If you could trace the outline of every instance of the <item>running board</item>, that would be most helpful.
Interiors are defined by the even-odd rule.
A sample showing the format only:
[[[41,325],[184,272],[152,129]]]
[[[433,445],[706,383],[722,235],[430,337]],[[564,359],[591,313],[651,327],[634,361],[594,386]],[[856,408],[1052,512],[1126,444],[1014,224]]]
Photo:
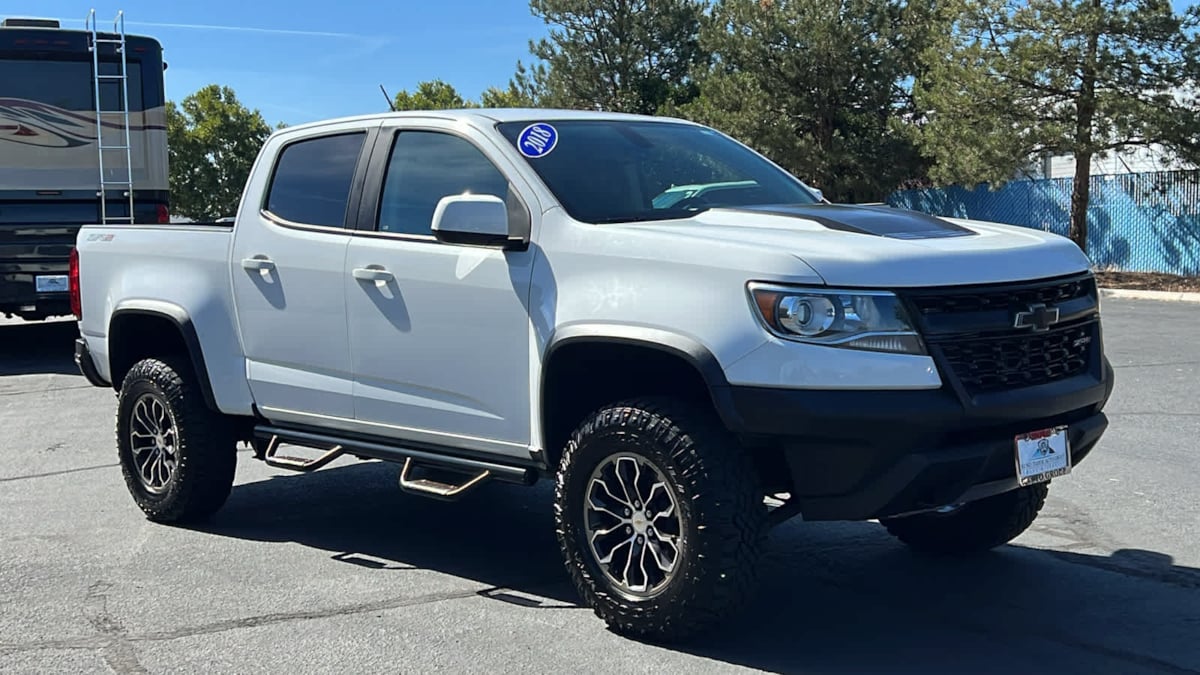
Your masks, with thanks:
[[[444,500],[454,500],[460,497],[468,491],[486,481],[491,475],[490,470],[483,470],[464,482],[458,485],[426,478],[412,478],[412,470],[416,465],[411,458],[406,458],[399,479],[400,488],[404,491]]]
[[[283,442],[278,435],[272,435],[262,456],[263,461],[269,466],[301,472],[309,472],[323,467],[344,454],[344,448],[340,445],[335,445],[316,458],[308,458],[279,455],[278,451]]]
[[[532,485],[538,477],[533,466],[522,466],[466,457],[455,453],[453,448],[415,447],[408,445],[394,445],[383,440],[370,440],[340,436],[319,432],[297,430],[267,425],[258,425],[254,431],[255,438],[268,442],[262,457],[270,466],[304,472],[313,471],[344,455],[405,464],[401,474],[400,488],[412,492],[451,500],[488,479],[523,485]],[[412,478],[412,470],[418,467],[468,475],[473,477],[461,484],[446,483],[425,478]],[[278,455],[278,446],[283,443],[322,450],[323,454],[313,459]]]

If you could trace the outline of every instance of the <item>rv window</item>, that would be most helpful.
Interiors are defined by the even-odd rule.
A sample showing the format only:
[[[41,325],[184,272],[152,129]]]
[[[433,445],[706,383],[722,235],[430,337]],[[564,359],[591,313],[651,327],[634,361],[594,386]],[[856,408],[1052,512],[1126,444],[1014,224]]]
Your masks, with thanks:
[[[0,98],[21,99],[38,102],[69,111],[94,111],[94,85],[91,61],[61,61],[0,58]],[[144,110],[140,65],[131,61],[127,68],[130,111]],[[106,80],[101,83],[102,110],[121,111],[121,84],[119,80]],[[101,62],[101,74],[112,75],[120,74],[120,63]]]

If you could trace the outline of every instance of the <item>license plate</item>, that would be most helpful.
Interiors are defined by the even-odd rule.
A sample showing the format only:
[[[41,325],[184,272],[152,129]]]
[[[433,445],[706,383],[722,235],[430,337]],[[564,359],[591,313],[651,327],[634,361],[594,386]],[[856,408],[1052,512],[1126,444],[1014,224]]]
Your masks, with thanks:
[[[1017,479],[1022,486],[1049,481],[1050,479],[1068,474],[1071,470],[1068,431],[1066,425],[1056,428],[1041,430],[1017,436],[1015,440]]]
[[[36,292],[41,293],[68,292],[68,279],[67,275],[40,275],[35,278],[35,282]]]

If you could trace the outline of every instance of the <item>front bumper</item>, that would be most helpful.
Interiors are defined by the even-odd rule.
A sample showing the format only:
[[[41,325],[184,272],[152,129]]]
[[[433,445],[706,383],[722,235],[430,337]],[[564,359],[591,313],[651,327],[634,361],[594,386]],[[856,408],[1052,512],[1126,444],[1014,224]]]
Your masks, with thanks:
[[[864,520],[931,509],[984,497],[1017,488],[1013,439],[1019,434],[1060,425],[1068,425],[1072,466],[1078,465],[1094,447],[1109,424],[1101,410],[1113,391],[1113,370],[1105,359],[1099,368],[1087,374],[1047,384],[964,399],[949,387],[933,390],[883,391],[810,390],[746,387],[730,387],[718,395],[726,425],[741,435],[748,447],[781,450],[790,479],[793,507],[807,520]]]

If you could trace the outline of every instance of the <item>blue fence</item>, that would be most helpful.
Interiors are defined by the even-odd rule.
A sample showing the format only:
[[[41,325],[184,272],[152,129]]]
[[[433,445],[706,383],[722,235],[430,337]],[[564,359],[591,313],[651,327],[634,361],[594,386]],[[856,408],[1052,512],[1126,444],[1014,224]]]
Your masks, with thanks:
[[[1184,275],[1200,275],[1200,171],[1165,172],[1093,176],[1090,187],[1088,252],[1096,268],[1128,271],[1161,272]],[[974,189],[958,188],[902,190],[889,196],[886,201],[889,205],[943,216],[967,218],[1018,225],[1066,235],[1069,228],[1070,200],[1074,179],[1015,180],[994,191],[983,185]]]

